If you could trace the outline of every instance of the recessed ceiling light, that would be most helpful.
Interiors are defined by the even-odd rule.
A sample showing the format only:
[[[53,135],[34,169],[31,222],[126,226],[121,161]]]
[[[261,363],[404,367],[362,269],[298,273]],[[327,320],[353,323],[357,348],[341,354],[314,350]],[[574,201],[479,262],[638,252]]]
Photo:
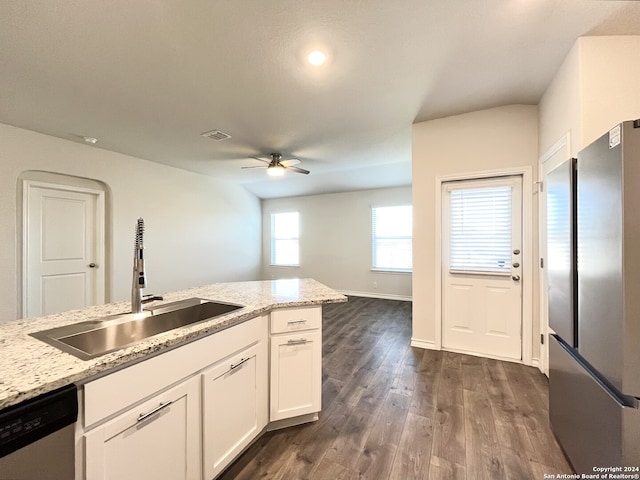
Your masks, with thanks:
[[[83,139],[86,143],[95,144],[97,143],[98,139],[94,137],[82,136]]]
[[[315,66],[320,66],[324,64],[326,60],[326,54],[321,51],[317,50],[310,52],[307,58],[310,64],[314,65]]]

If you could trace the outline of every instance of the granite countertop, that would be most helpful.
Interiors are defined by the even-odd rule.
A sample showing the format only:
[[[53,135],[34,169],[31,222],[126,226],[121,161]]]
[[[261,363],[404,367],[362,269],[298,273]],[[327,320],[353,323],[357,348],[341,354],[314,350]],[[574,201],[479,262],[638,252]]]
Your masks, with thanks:
[[[164,300],[149,304],[153,306],[194,297],[243,305],[246,307],[210,320],[173,330],[122,349],[90,360],[81,360],[30,336],[31,333],[129,311],[131,305],[127,302],[111,303],[47,316],[9,321],[0,324],[0,409],[7,407],[71,383],[83,383],[110,370],[135,362],[141,359],[245,321],[277,308],[288,307],[298,307],[343,302],[347,300],[345,296],[312,279],[289,279],[285,280],[221,283],[164,294]]]

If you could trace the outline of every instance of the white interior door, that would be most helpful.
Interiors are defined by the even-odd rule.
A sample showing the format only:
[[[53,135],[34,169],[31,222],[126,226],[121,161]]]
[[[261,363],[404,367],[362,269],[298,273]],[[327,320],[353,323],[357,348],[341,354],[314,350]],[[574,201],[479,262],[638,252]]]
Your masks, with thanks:
[[[548,173],[562,163],[572,157],[569,142],[569,135],[567,134],[552,146],[539,160],[539,179],[541,179],[541,183],[538,189],[539,220],[538,229],[539,234],[540,274],[539,278],[540,292],[540,307],[539,311],[540,321],[540,329],[545,342],[541,345],[540,360],[540,370],[548,376],[549,373],[548,368],[549,347],[548,336],[550,332],[548,317],[548,280],[547,271],[544,267],[544,263],[547,256],[547,234],[546,230],[547,220],[546,214],[547,206],[547,190],[545,187]]]
[[[30,181],[24,181],[24,226],[23,231],[24,243],[23,318],[55,313],[79,308],[104,302],[104,196],[102,192]]]
[[[522,251],[522,180],[520,176],[512,176],[456,182],[442,183],[442,286],[442,345],[445,349],[500,358],[522,359]]]

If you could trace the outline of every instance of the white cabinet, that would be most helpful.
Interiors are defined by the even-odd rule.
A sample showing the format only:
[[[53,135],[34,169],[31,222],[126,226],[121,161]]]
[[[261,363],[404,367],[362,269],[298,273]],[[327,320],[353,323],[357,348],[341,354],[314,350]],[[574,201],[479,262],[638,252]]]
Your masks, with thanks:
[[[76,442],[76,454],[80,465],[84,457],[84,480],[154,480],[158,479],[185,480],[212,480],[264,431],[269,421],[276,428],[312,420],[321,409],[322,311],[320,306],[300,308],[285,308],[272,311],[268,320],[265,316],[252,319],[94,380],[84,385],[77,434],[85,442]]]
[[[267,423],[267,383],[268,377],[266,351],[266,343],[264,341],[250,347],[202,372],[203,432],[203,458],[204,480],[211,480],[217,475],[255,438],[260,434]]]
[[[321,307],[276,310],[271,314],[270,361],[270,421],[276,421],[319,412],[321,407],[322,345],[321,322]]]
[[[260,434],[266,425],[268,414],[268,320],[263,315],[97,379],[83,386],[83,400],[79,414],[79,435],[84,437],[84,449],[81,442],[76,443],[76,454],[85,464],[84,480],[147,480],[168,479],[209,480],[231,462],[240,451]],[[203,462],[207,471],[203,476]]]
[[[200,478],[199,445],[199,387],[197,378],[192,378],[131,409],[85,434],[86,470],[86,480],[155,480],[165,478],[175,480],[194,480]]]

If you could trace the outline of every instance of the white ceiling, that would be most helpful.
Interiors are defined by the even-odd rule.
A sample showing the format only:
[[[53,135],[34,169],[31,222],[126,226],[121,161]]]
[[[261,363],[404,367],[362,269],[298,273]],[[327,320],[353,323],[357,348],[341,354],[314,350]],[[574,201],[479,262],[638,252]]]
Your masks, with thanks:
[[[267,198],[411,184],[411,123],[512,103],[536,104],[577,37],[582,35],[640,34],[640,1],[603,0],[198,0],[0,0],[0,121],[79,142],[84,135],[100,139],[96,146],[240,183],[260,197]],[[289,173],[282,179],[270,179],[262,169],[243,170],[239,167],[259,164],[247,157],[281,151],[284,158],[297,157],[310,176]],[[325,67],[311,67],[304,56],[317,47],[327,52],[329,59]],[[233,136],[217,143],[199,135],[217,128]]]

